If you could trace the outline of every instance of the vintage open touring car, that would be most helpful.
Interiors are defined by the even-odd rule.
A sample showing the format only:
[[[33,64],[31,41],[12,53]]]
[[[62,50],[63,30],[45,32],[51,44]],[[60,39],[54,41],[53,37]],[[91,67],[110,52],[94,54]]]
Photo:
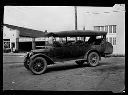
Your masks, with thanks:
[[[103,31],[82,30],[70,30],[72,31],[67,31],[53,32],[47,33],[43,36],[45,37],[49,39],[50,39],[46,45],[41,48],[43,49],[38,49],[32,50],[26,54],[24,61],[24,65],[26,69],[31,71],[34,74],[41,74],[45,72],[47,68],[47,65],[54,64],[58,61],[62,60],[63,59],[75,59],[77,64],[82,66],[85,63],[89,64],[90,66],[94,67],[98,65],[100,60],[101,60],[101,57],[105,57],[107,55],[112,54],[113,50],[113,48],[112,44],[106,41],[106,36],[107,32]],[[72,37],[79,38],[79,40],[69,40],[69,38],[74,38]],[[60,38],[58,41],[56,40],[59,38]]]

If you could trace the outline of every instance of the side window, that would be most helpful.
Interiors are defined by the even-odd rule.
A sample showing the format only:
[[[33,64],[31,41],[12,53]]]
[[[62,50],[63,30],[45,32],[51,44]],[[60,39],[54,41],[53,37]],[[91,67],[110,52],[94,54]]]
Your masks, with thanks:
[[[96,45],[100,45],[103,39],[102,36],[97,36],[95,41],[94,44]]]
[[[87,42],[90,38],[91,37],[86,37],[85,42]]]
[[[53,44],[54,47],[61,47],[62,45],[60,42],[56,41],[54,41]]]

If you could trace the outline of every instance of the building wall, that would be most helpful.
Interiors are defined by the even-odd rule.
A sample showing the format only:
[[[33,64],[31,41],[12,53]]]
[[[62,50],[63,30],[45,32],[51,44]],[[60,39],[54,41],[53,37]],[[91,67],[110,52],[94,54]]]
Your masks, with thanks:
[[[3,40],[7,39],[11,40],[9,41],[10,43],[10,49],[12,47],[12,43],[14,43],[15,44],[14,51],[16,48],[16,38],[19,38],[19,31],[18,30],[14,30],[6,27],[5,25],[3,28]],[[4,47],[4,44],[3,45]]]
[[[104,26],[94,26],[94,30],[99,31],[106,31],[107,32],[106,39],[106,40],[112,44],[113,46],[113,53],[114,55],[117,51],[117,25],[108,25]]]
[[[102,17],[102,16],[99,17],[106,19],[106,21],[102,20],[98,20],[98,22],[96,18],[95,21],[95,25],[102,25],[100,26],[107,25],[116,25],[117,26],[116,29],[116,34],[110,33],[107,34],[107,37],[116,37],[116,46],[114,46],[114,52],[112,53],[119,54],[125,54],[125,13],[123,12],[119,12],[121,13],[113,13],[109,16],[108,17],[106,16]]]
[[[14,46],[12,51],[15,51],[17,49],[21,51],[30,51],[32,48],[32,38],[22,37],[19,36],[19,32],[20,33],[18,30],[14,30],[6,27],[5,25],[3,28],[3,48],[5,48],[4,44],[7,43],[9,44],[9,47],[5,47],[8,48],[12,49],[12,43],[16,45]],[[38,46],[45,45],[45,41],[46,41],[48,40],[43,37],[39,38],[35,38],[35,45]],[[17,41],[18,38],[18,43]]]

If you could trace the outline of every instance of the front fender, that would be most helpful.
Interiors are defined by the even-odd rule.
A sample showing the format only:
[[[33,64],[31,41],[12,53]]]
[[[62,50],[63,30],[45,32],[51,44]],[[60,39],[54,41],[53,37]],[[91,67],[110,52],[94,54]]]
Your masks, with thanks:
[[[35,54],[30,57],[30,61],[34,61],[32,60],[36,57],[42,57],[46,59],[48,65],[53,64],[54,64],[54,61],[48,56],[44,54],[38,53],[40,54]]]

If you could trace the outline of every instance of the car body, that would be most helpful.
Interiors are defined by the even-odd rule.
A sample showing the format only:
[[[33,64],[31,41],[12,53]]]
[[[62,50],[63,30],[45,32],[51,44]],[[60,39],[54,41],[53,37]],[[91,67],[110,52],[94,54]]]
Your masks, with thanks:
[[[70,30],[72,31],[67,31],[53,32],[47,33],[43,36],[46,37],[53,39],[48,42],[50,43],[45,46],[42,46],[42,49],[38,49],[32,50],[26,54],[24,62],[24,66],[34,74],[41,74],[45,72],[47,68],[47,65],[54,64],[58,61],[62,61],[70,59],[74,59],[76,60],[75,62],[79,65],[83,65],[84,62],[87,62],[89,65],[94,67],[98,65],[100,60],[101,60],[101,57],[105,57],[107,55],[112,54],[113,50],[113,48],[112,44],[106,41],[106,36],[107,32],[103,31],[84,30]],[[81,40],[76,40],[78,41],[72,40],[68,41],[69,36],[70,38],[74,37],[81,38]],[[61,38],[58,42],[56,39],[56,38]],[[61,40],[63,39],[65,39],[66,40]]]

